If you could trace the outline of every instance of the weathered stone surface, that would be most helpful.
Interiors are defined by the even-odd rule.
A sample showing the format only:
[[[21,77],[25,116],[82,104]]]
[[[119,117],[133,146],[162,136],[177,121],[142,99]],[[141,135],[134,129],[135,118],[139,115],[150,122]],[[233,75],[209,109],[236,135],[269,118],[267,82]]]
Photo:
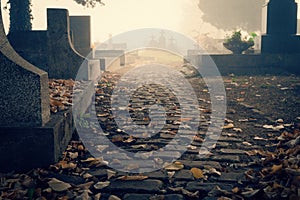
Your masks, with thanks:
[[[88,56],[89,53],[91,53],[91,17],[89,16],[70,16],[70,29],[72,33],[71,38],[73,40],[71,40],[74,47],[79,53],[85,57]]]
[[[24,58],[41,69],[49,73],[49,77],[54,78],[62,78],[64,79],[75,78],[80,66],[82,65],[78,79],[94,80],[100,76],[100,62],[98,59],[94,60],[89,56],[87,61],[82,55],[87,56],[91,52],[90,43],[90,16],[69,16],[67,10],[61,9],[48,9],[47,11],[48,19],[47,30],[21,31],[9,33],[8,36],[10,42],[17,52]],[[72,23],[72,35],[71,33],[69,21]],[[83,55],[77,54],[77,48]],[[75,46],[76,50],[72,47]]]
[[[149,194],[125,194],[123,198],[125,200],[149,200],[149,198],[153,195]]]
[[[55,162],[60,158],[61,154],[65,149],[71,138],[74,131],[74,127],[72,115],[69,113],[62,113],[51,117],[51,120],[42,127],[0,127],[0,163],[5,163],[5,165],[0,165],[0,171],[9,171],[13,170],[22,171],[28,170],[37,167],[46,167]]]
[[[159,170],[161,171],[156,171],[152,172],[144,173],[144,175],[150,177],[148,178],[155,179],[166,180],[168,177],[167,173],[165,172],[167,171],[163,171]]]
[[[185,167],[192,168],[194,167],[199,168],[214,168],[218,170],[220,170],[222,168],[220,164],[218,163],[220,162],[212,161],[200,161],[184,160],[179,160],[179,162],[183,163]]]
[[[105,169],[95,169],[97,170],[89,171],[89,175],[90,174],[97,177],[98,178],[108,177],[107,176],[107,170]]]
[[[122,181],[120,180],[112,182],[111,183],[107,188],[104,189],[111,191],[115,191],[132,192],[146,192],[152,193],[159,192],[162,188],[163,184],[162,181],[157,180],[147,179],[148,180],[138,181]]]
[[[0,126],[40,126],[45,124],[49,119],[50,114],[49,105],[49,99],[48,78],[47,73],[37,68],[19,56],[10,45],[6,37],[2,21],[2,14],[0,14],[0,62],[0,86],[1,90],[0,95],[1,102],[0,107],[1,111],[0,120]]]
[[[75,78],[80,66],[84,62],[85,58],[78,53],[73,47],[70,37],[70,32],[69,15],[68,10],[64,9],[47,9],[47,27],[48,25],[47,38],[48,38],[47,43],[48,54],[49,54],[47,63],[49,67],[49,77],[54,78],[60,78],[64,79]]]
[[[178,194],[159,195],[142,194],[125,194],[123,198],[125,200],[148,200],[154,198],[152,199],[156,199],[173,200],[183,200],[185,199],[182,195]]]
[[[231,155],[216,155],[209,158],[209,160],[211,160],[221,162],[231,162],[233,163],[240,162],[240,160],[239,156]],[[206,158],[201,158],[206,160],[208,159]]]
[[[245,154],[245,151],[244,150],[236,149],[221,149],[220,152],[226,154]]]
[[[213,189],[216,185],[220,185],[218,186],[222,189],[230,190],[232,189],[232,185],[228,184],[209,183],[203,183],[194,181],[192,182],[188,182],[186,188],[184,188],[190,191],[195,191],[199,190],[200,192],[207,193]]]
[[[183,180],[190,181],[194,180],[194,178],[192,172],[189,170],[181,170],[177,172],[176,172],[174,176],[172,177],[176,180]]]
[[[242,181],[242,182],[246,181],[246,179],[244,173],[233,172],[229,172],[227,173],[222,173],[221,176],[217,177],[213,177],[211,178],[218,181],[227,182],[237,182]]]

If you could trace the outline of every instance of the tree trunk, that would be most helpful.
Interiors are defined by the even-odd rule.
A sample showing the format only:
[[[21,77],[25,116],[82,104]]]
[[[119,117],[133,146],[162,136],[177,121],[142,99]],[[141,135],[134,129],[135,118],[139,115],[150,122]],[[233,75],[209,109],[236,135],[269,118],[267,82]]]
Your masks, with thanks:
[[[10,26],[9,30],[10,32],[21,31],[27,31],[32,29],[31,18],[32,20],[31,10],[30,5],[31,7],[31,0],[9,0],[10,8]]]

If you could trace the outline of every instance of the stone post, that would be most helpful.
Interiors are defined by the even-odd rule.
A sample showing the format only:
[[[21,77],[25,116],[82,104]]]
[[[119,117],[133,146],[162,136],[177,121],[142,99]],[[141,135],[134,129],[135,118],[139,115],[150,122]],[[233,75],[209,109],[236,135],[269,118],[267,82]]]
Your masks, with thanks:
[[[264,24],[263,30],[266,32],[262,36],[262,45],[261,49],[262,53],[300,53],[300,37],[296,36],[297,32],[297,5],[294,0],[270,0],[264,9],[267,20]]]
[[[68,10],[64,9],[47,9],[47,42],[48,58],[49,73],[49,77],[52,78],[71,79],[69,78],[75,79],[77,73],[81,65],[86,59],[75,50],[71,41],[70,34],[70,23]]]

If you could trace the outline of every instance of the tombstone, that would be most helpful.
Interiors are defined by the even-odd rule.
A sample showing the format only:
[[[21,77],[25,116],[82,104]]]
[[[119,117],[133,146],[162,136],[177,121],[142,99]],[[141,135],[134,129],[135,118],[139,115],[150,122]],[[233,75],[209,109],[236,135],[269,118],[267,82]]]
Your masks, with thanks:
[[[0,13],[0,86],[1,90],[0,95],[1,104],[0,105],[1,112],[0,119],[0,171],[24,170],[33,167],[40,166],[44,166],[54,161],[57,156],[61,153],[59,147],[62,146],[56,144],[62,142],[58,137],[65,138],[58,134],[54,136],[54,131],[51,130],[51,126],[47,125],[51,122],[50,118],[49,101],[49,94],[48,77],[47,73],[41,70],[29,63],[17,54],[11,46],[5,34],[3,24],[1,10]]]
[[[101,58],[99,59],[100,61],[100,69],[103,71],[107,70],[106,69],[106,64],[105,59]]]
[[[125,58],[125,54],[124,50],[95,50],[95,58],[100,59],[100,60],[103,59],[109,59],[111,61],[118,58],[120,61],[120,66],[124,66],[126,61]],[[106,62],[104,63],[110,63],[108,62],[104,61]],[[103,61],[102,62],[103,64]]]
[[[75,78],[79,68],[85,59],[85,58],[78,53],[73,47],[70,36],[70,32],[69,15],[68,10],[64,9],[47,9],[47,26],[48,24],[47,33],[48,65],[49,67],[49,76],[55,78],[60,78],[64,79]]]
[[[294,0],[270,0],[268,4],[264,6],[263,10],[263,14],[267,20],[261,24],[266,27],[263,27],[262,43],[261,50],[262,53],[300,53],[300,37],[296,35],[297,33],[297,5]]]
[[[0,107],[1,111],[0,120],[0,172],[17,171],[24,171],[39,167],[46,167],[58,161],[70,140],[75,129],[72,116],[71,109],[50,116],[49,87],[48,74],[25,60],[17,54],[10,44],[5,34],[3,25],[1,9],[0,11],[0,86],[1,90],[0,95]],[[80,104],[73,106],[79,106],[84,113],[92,99],[94,91],[94,82],[90,81],[88,91],[92,91],[91,93],[83,92],[79,99]],[[90,70],[91,76],[96,76]]]
[[[68,10],[64,9],[47,9],[47,31],[40,30],[36,31],[22,31],[9,33],[8,37],[14,49],[24,58],[49,74],[49,78],[68,79],[75,79],[80,66],[85,63],[87,72],[81,73],[87,76],[81,78],[89,81],[92,78],[88,76],[90,74],[96,74],[100,75],[100,65],[96,67],[96,61],[91,61],[87,59],[75,50],[71,41],[70,21],[69,18]],[[85,47],[89,46],[90,38],[79,44],[85,44]],[[92,73],[88,72],[91,70],[96,70]],[[75,31],[73,37],[75,33],[79,34]],[[26,37],[26,40],[22,39]],[[85,21],[86,17],[84,17]]]
[[[71,40],[74,47],[79,53],[85,57],[88,56],[92,49],[91,48],[91,17],[89,16],[70,16],[70,22]]]

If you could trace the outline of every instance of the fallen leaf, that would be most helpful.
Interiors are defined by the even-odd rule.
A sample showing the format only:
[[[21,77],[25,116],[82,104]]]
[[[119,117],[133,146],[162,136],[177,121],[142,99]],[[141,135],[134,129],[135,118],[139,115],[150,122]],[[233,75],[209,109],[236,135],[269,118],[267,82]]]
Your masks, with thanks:
[[[233,123],[229,123],[228,125],[223,126],[223,129],[230,129],[234,128],[234,124]]]
[[[114,195],[110,195],[108,199],[109,200],[122,200],[120,198]]]
[[[191,118],[180,118],[180,120],[178,121],[184,122],[191,121],[193,119]]]
[[[167,172],[168,176],[169,180],[170,179],[175,175],[175,171],[169,171],[171,172]]]
[[[140,180],[144,180],[148,178],[148,176],[138,175],[134,176],[122,176],[117,179],[122,180],[131,181],[135,180],[134,181]]]
[[[214,175],[221,176],[221,172],[218,171],[214,168],[210,168],[209,171],[210,174]]]
[[[116,172],[109,169],[107,169],[107,177],[108,181],[110,178],[115,176],[116,174]]]
[[[69,152],[67,153],[69,153],[69,157],[72,159],[76,159],[78,156],[78,152],[73,152],[75,153]]]
[[[140,144],[138,145],[132,145],[130,146],[134,149],[146,149],[147,148],[147,144]]]
[[[232,192],[236,194],[241,190],[237,187],[236,187],[232,189]]]
[[[201,169],[197,168],[192,168],[191,171],[193,175],[196,179],[199,179],[204,177],[203,172]]]
[[[248,146],[252,146],[252,144],[248,142],[245,141],[241,143],[245,145]]]
[[[267,139],[260,137],[256,136],[255,135],[254,140],[263,140],[263,141],[267,140]]]
[[[240,128],[233,128],[233,131],[241,133],[244,131]]]
[[[195,192],[194,193],[189,191],[185,189],[182,189],[182,194],[185,195],[190,198],[194,198],[198,199],[199,197],[199,190],[198,190]]]
[[[194,136],[193,139],[194,141],[199,142],[203,142],[204,141],[203,138],[202,138],[199,136]]]
[[[123,141],[125,143],[132,143],[136,141],[136,139],[132,136],[131,135],[128,139]]]
[[[71,186],[69,183],[66,183],[55,178],[52,178],[48,183],[49,187],[53,190],[57,192],[62,192],[67,190],[72,187]]]
[[[247,198],[250,198],[256,195],[260,190],[261,189],[253,190],[254,189],[247,191],[241,193],[241,195]]]
[[[81,190],[86,190],[90,188],[90,186],[94,184],[94,183],[95,182],[92,181],[82,184],[76,186],[76,188],[83,189]]]
[[[104,181],[106,182],[99,182],[94,185],[94,188],[97,189],[102,189],[110,185],[110,182],[108,181]]]
[[[124,139],[123,136],[119,135],[115,136],[114,135],[111,141],[114,143],[119,142],[123,142]]]
[[[167,170],[172,171],[178,171],[184,168],[184,166],[181,162],[177,161],[173,163],[173,164],[165,166],[164,168]]]
[[[277,173],[278,171],[282,170],[283,166],[282,164],[280,165],[273,165],[272,168],[271,174]]]

